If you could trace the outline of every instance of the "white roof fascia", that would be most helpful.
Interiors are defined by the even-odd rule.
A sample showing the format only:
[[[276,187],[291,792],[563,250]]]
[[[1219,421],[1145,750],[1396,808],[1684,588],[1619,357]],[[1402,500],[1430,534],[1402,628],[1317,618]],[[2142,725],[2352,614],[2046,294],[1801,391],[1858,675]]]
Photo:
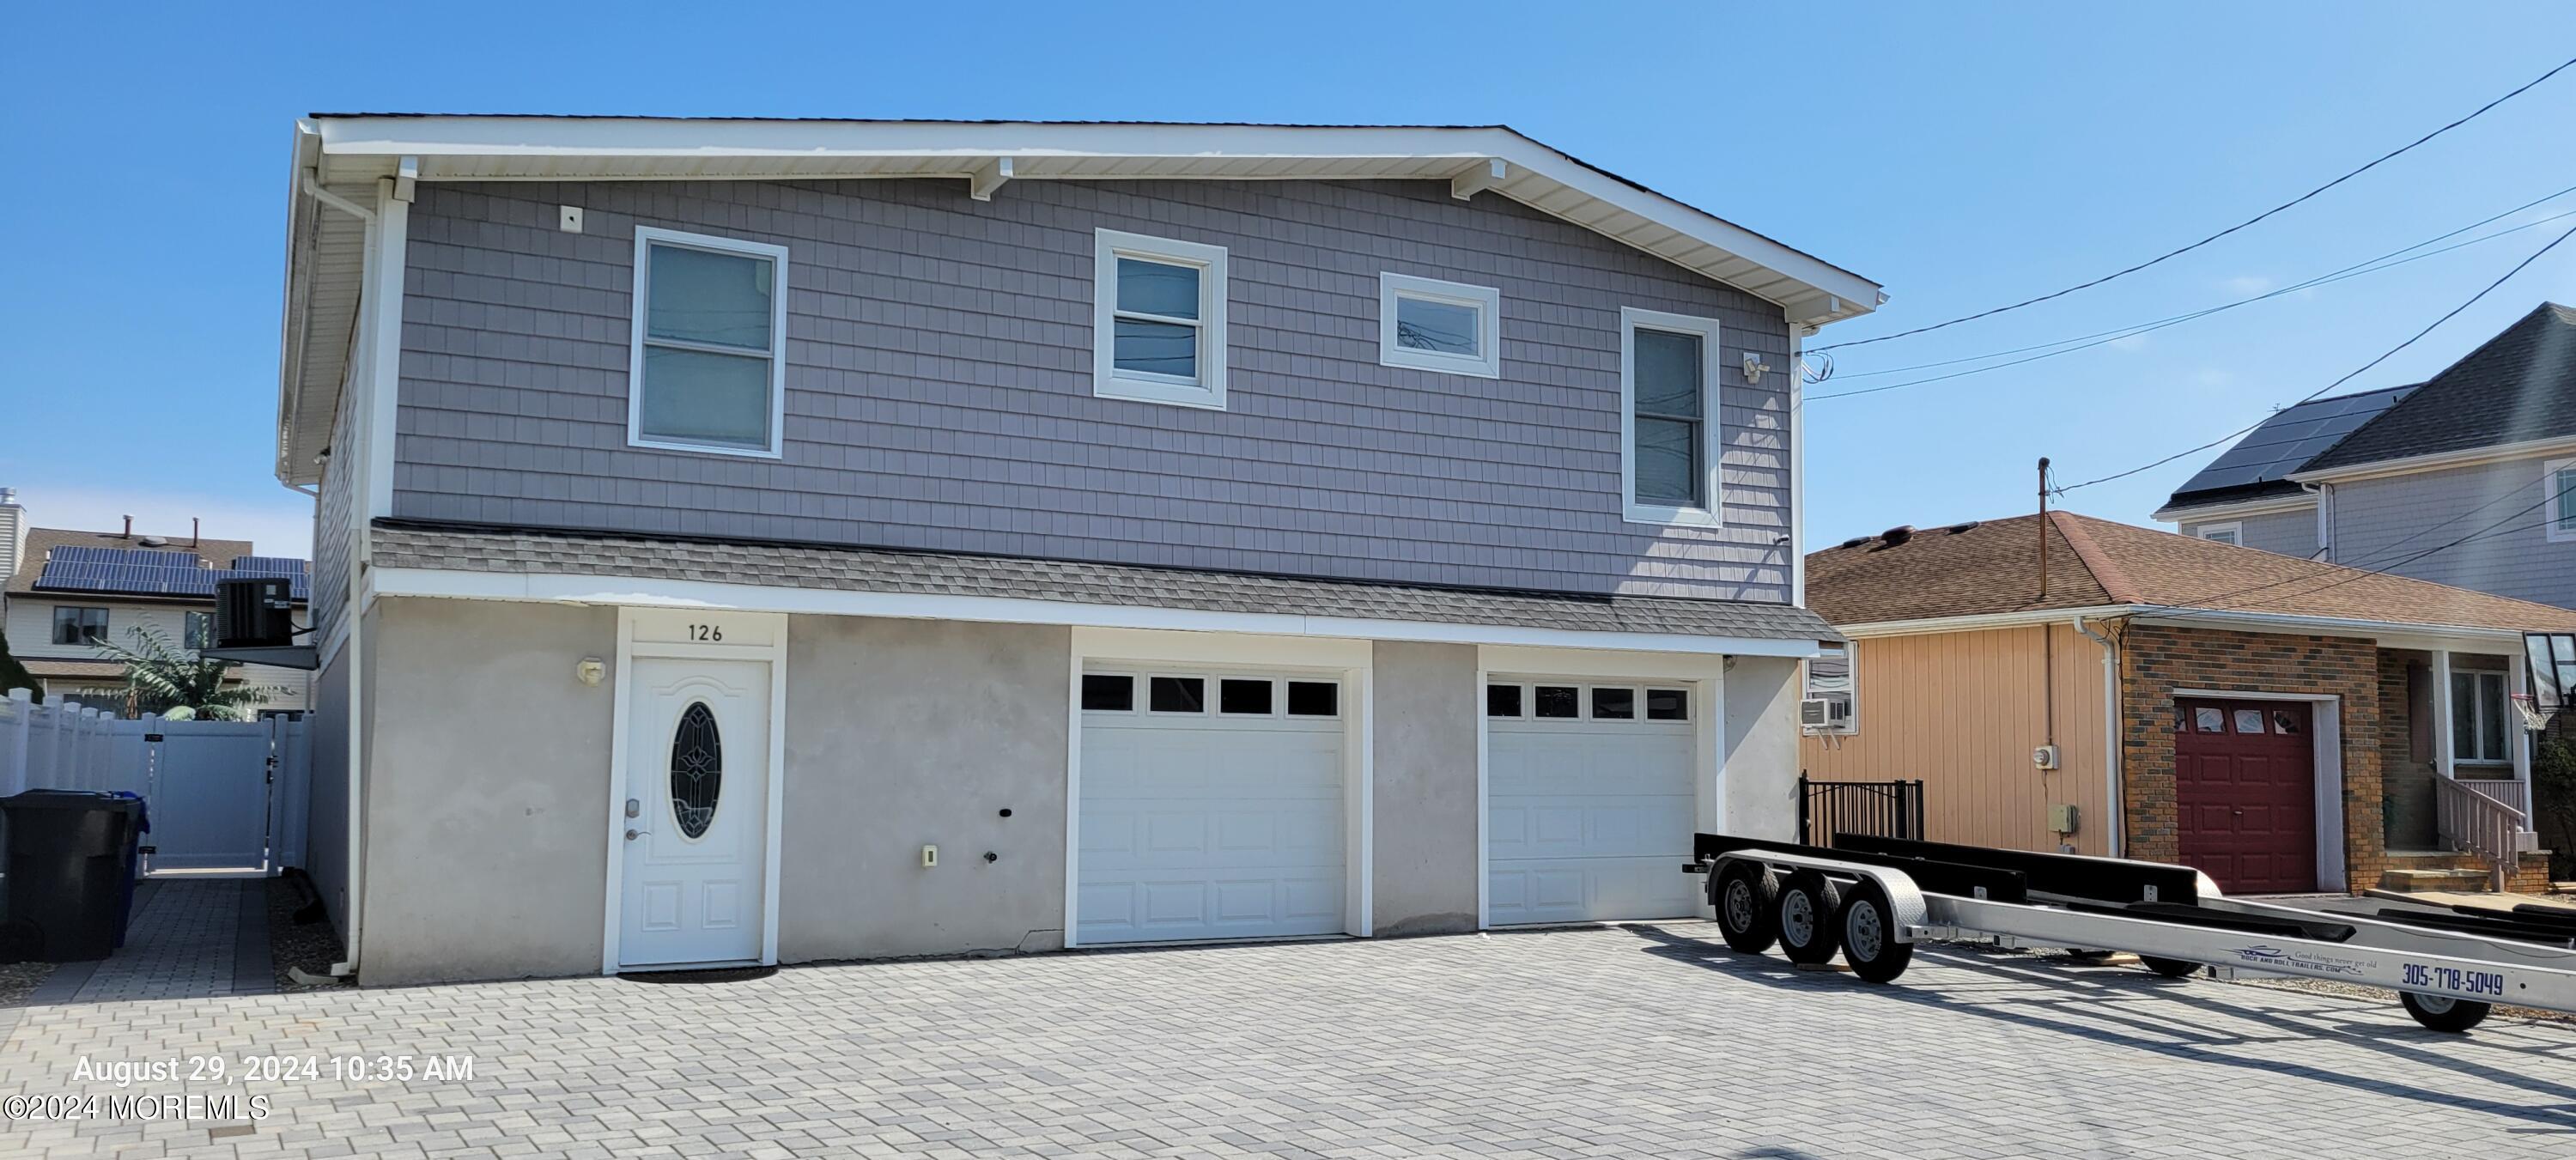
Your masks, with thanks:
[[[2160,507],[2150,518],[2163,522],[2195,522],[2215,518],[2227,518],[2311,510],[2316,507],[2318,501],[2313,492],[2296,495],[2272,496],[2240,501]]]
[[[2286,477],[2296,482],[2342,482],[2439,470],[2576,451],[2576,436],[2562,436],[2417,456],[2382,460],[2314,471],[2295,472]]]

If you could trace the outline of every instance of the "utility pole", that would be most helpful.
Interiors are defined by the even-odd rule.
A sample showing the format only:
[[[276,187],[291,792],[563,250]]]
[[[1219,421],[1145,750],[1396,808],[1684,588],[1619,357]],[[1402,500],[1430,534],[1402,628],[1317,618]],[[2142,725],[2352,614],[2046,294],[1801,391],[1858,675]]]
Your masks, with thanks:
[[[2050,460],[2044,456],[2039,458],[2037,465],[2038,481],[2039,518],[2037,522],[2039,573],[2039,595],[2042,600],[2047,599],[2049,578],[2048,563],[2048,538],[2047,534],[2048,494],[2047,482]]]

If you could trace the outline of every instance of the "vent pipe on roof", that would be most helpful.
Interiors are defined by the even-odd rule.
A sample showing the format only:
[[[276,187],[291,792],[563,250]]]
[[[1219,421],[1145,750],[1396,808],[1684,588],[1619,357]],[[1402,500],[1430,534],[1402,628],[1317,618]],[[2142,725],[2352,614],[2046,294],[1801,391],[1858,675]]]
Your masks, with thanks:
[[[192,517],[191,548],[200,547],[201,517]]]
[[[2049,459],[2044,456],[2039,458],[2037,465],[2038,481],[2039,517],[2037,521],[2039,598],[2045,600],[2049,593],[2047,520],[2048,510],[2048,479]]]
[[[123,538],[132,538],[134,517],[130,514],[123,516]]]

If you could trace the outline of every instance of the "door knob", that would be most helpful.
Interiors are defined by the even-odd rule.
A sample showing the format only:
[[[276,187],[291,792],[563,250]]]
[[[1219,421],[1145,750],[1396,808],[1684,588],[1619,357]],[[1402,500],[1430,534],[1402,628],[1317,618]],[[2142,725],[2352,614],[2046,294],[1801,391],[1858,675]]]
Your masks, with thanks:
[[[625,830],[625,840],[632,841],[648,832],[631,827]]]

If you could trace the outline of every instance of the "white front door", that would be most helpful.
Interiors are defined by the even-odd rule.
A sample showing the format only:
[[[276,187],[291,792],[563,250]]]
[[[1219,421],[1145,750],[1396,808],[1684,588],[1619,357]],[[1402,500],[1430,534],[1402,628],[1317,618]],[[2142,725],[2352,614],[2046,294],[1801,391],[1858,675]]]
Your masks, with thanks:
[[[1696,808],[1694,720],[1702,709],[1694,689],[1675,685],[1497,677],[1487,690],[1488,918],[1489,925],[1682,917],[1695,913],[1700,902],[1695,878],[1681,872],[1692,857]]]
[[[1339,934],[1345,930],[1344,692],[1334,679],[1248,673],[1159,672],[1146,669],[1085,674],[1078,812],[1077,938],[1083,944]]]
[[[757,962],[763,953],[771,676],[767,661],[637,658],[631,662],[628,736],[622,789],[623,871],[619,963],[624,967]]]

